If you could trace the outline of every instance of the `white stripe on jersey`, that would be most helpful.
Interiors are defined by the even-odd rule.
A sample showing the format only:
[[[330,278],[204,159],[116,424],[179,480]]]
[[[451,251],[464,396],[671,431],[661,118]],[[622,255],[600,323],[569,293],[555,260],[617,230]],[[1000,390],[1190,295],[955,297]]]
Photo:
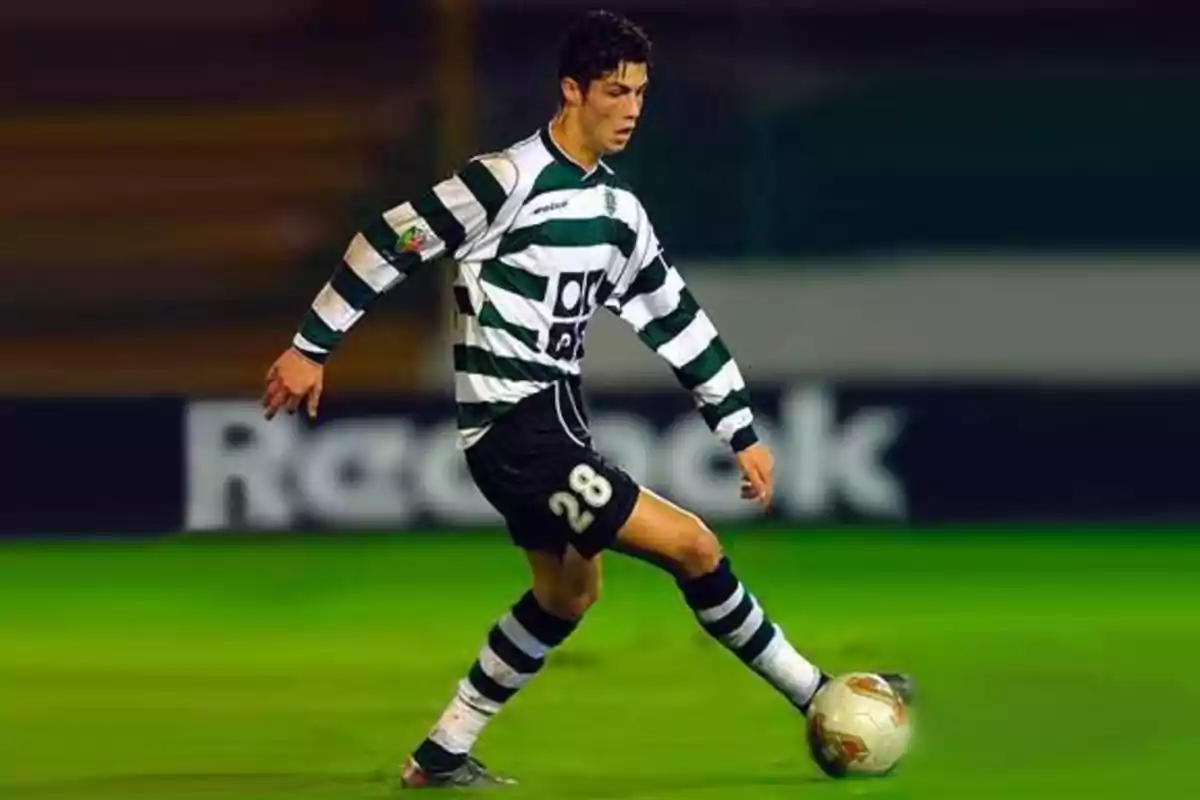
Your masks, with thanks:
[[[313,309],[324,322],[335,331],[343,331],[349,329],[364,312],[354,309],[331,285],[327,284],[319,293],[313,303]]]
[[[385,292],[401,279],[402,275],[383,258],[361,233],[353,238],[345,254],[344,258],[349,267],[369,286],[377,293]]]
[[[486,210],[462,180],[456,175],[437,184],[433,191],[460,224],[467,231],[482,229],[486,224]],[[468,247],[467,242],[462,247]]]
[[[313,343],[306,338],[301,333],[296,333],[293,338],[293,344],[300,349],[309,353],[320,355],[328,352],[328,350]]]
[[[678,307],[684,286],[683,279],[674,267],[669,267],[663,285],[653,292],[646,295],[631,298],[620,315],[638,331],[654,320],[666,316]]]
[[[713,432],[723,441],[729,441],[735,433],[742,428],[752,423],[753,419],[753,415],[751,409],[747,408],[742,408],[721,419]]]
[[[507,254],[500,259],[505,263],[530,273],[552,279],[564,271],[585,271],[606,270],[615,258],[625,261],[616,245],[602,244],[583,246],[560,246],[535,244],[517,252]]]
[[[542,351],[532,350],[525,344],[504,330],[480,325],[476,318],[468,318],[463,321],[461,336],[462,344],[486,350],[497,356],[515,358],[535,364],[558,369],[565,374],[577,375],[580,371],[579,363],[559,360]]]
[[[548,386],[548,383],[523,380],[514,380],[489,376],[456,372],[455,377],[455,392],[457,402],[469,403],[484,402],[505,402],[514,403]]]
[[[420,231],[423,237],[423,242],[420,246],[419,251],[423,260],[428,261],[439,257],[444,253],[446,246],[444,241],[440,238],[424,218],[417,213],[411,202],[406,202],[389,210],[382,215],[385,221],[398,235],[403,233],[415,226],[420,226]]]
[[[483,295],[496,309],[507,322],[539,333],[539,338],[544,339],[540,334],[548,329],[547,316],[542,307],[521,296],[499,287],[484,283]],[[535,358],[533,354],[523,358]]]
[[[660,347],[658,353],[672,364],[687,364],[700,355],[717,337],[717,331],[704,312],[700,310],[692,322],[673,339]]]
[[[715,405],[721,402],[731,393],[745,388],[744,379],[735,361],[730,360],[708,381],[698,386],[694,391],[695,395],[707,403]]]

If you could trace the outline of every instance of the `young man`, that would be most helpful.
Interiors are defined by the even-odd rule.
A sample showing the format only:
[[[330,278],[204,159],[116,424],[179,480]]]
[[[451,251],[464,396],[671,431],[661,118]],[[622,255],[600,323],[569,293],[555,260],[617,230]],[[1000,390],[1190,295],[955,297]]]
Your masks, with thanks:
[[[448,254],[460,264],[454,289],[460,324],[454,354],[458,426],[469,469],[480,490],[505,519],[512,540],[527,553],[533,585],[495,625],[448,707],[405,766],[401,779],[406,787],[449,787],[506,783],[469,754],[485,725],[543,666],[547,653],[567,638],[599,595],[601,551],[608,549],[646,559],[671,573],[701,626],[803,712],[826,676],[796,651],[737,576],[714,535],[699,518],[637,485],[623,470],[593,450],[579,389],[584,329],[601,305],[630,324],[644,343],[667,361],[714,433],[730,447],[743,474],[743,496],[769,506],[773,489],[772,456],[757,439],[742,375],[709,319],[666,258],[644,209],[632,191],[601,159],[626,147],[644,108],[651,48],[646,36],[631,22],[603,11],[587,15],[567,36],[560,55],[561,105],[549,125],[502,152],[478,156],[444,182],[374,219],[352,240],[344,261],[314,301],[290,347],[270,369],[263,401],[268,419],[282,409],[294,414],[304,403],[315,417],[323,385],[323,365],[344,334],[378,297],[423,263]],[[907,690],[901,675],[889,679]]]

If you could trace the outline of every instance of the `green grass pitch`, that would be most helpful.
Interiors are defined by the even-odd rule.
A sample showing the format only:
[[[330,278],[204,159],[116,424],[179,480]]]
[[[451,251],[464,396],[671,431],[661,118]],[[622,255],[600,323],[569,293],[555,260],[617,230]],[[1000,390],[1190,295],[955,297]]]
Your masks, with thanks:
[[[700,632],[671,582],[651,567],[606,555],[605,595],[576,634],[487,730],[478,751],[487,763],[522,779],[512,798],[1047,798],[1200,798],[1200,532],[1187,529],[846,530],[753,530],[723,536],[737,571],[801,650],[831,670],[899,667],[915,673],[920,687],[917,746],[901,770],[887,779],[837,782],[823,777],[805,758],[801,721],[765,684]],[[473,658],[490,624],[526,586],[522,557],[497,534],[431,533],[422,535],[172,539],[149,542],[37,542],[0,545],[0,797],[15,800],[190,800],[197,797],[278,800],[384,798],[394,793],[382,778],[426,732]]]

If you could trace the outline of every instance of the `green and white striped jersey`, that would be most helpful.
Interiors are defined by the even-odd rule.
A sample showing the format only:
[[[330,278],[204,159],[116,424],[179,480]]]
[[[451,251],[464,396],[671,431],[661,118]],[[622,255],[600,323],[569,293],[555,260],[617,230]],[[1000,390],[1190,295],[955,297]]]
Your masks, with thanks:
[[[344,335],[377,299],[420,265],[447,255],[459,264],[454,289],[458,318],[454,348],[455,390],[461,446],[470,448],[502,413],[561,378],[580,374],[586,325],[601,306],[630,324],[643,343],[667,361],[680,383],[693,394],[702,417],[720,439],[738,451],[757,441],[743,377],[731,354],[677,271],[666,259],[642,203],[603,161],[590,171],[570,159],[545,129],[503,151],[477,156],[452,176],[371,221],[351,241],[344,260],[316,298],[292,344],[310,358],[324,363]]]

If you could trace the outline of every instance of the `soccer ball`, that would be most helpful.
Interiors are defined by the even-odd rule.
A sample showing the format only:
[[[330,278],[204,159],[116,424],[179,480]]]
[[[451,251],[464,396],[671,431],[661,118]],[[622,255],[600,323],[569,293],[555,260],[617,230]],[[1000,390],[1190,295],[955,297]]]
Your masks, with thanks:
[[[909,714],[904,702],[885,680],[874,674],[858,672],[837,676],[824,685],[810,704],[807,722],[807,739],[811,755],[825,773],[833,777],[886,775],[897,765],[907,752],[911,733]]]

